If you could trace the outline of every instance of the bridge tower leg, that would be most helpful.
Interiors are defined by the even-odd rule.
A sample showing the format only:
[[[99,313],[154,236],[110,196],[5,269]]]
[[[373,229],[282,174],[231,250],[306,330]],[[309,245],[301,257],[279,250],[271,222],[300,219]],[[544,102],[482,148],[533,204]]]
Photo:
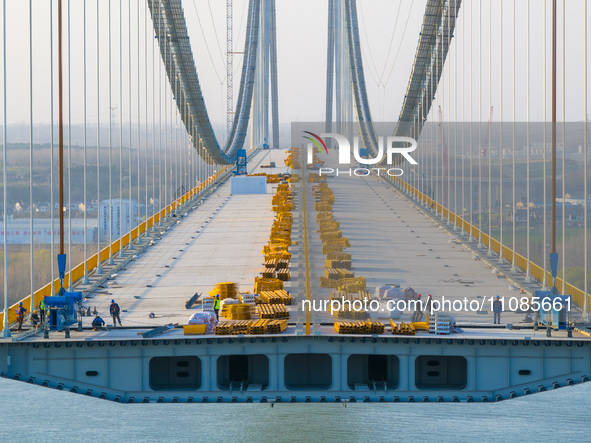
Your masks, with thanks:
[[[276,148],[279,144],[278,99],[276,31],[275,0],[262,0],[258,26],[259,38],[259,44],[257,54],[258,60],[256,69],[253,105],[252,136],[254,146],[260,146]],[[271,142],[269,127],[269,118],[270,116],[273,133],[273,138]]]

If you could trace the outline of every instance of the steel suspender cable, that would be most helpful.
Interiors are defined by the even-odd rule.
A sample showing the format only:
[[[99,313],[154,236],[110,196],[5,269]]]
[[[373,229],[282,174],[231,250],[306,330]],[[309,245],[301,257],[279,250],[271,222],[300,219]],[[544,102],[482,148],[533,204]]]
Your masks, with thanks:
[[[30,312],[32,312],[35,308],[34,268],[34,213],[33,188],[33,101],[33,37],[32,14],[32,0],[29,0],[29,93],[30,131],[29,162],[29,181],[30,235],[30,290],[31,295]]]
[[[513,5],[513,74],[512,88],[513,86],[512,95],[512,272],[517,273],[516,262],[516,200],[515,177],[515,98],[515,73],[516,69],[515,62],[516,59],[515,54],[516,49],[515,48],[516,29],[515,24],[515,2]]]
[[[3,53],[3,214],[7,214],[7,125],[6,108],[7,110],[6,87],[6,0],[3,0]],[[11,337],[8,320],[8,262],[7,239],[7,217],[3,216],[3,281],[4,302],[3,323],[3,338]]]
[[[145,107],[144,133],[145,169],[145,176],[144,180],[145,186],[144,192],[145,196],[145,211],[144,220],[146,224],[144,229],[145,235],[148,235],[148,228],[147,224],[148,216],[148,207],[149,203],[148,198],[148,126],[148,64],[147,60],[148,56],[148,36],[147,19],[148,15],[147,10],[147,4],[144,3],[143,11],[144,15],[144,109]],[[131,233],[130,235],[130,248],[131,246]],[[139,217],[139,207],[138,205],[138,219]]]
[[[171,128],[174,133],[174,145],[173,154],[171,161],[171,163],[174,158],[175,168],[171,168],[174,175],[174,179],[175,183],[173,188],[172,183],[172,174],[171,177],[171,187],[174,191],[173,196],[173,201],[177,202],[177,209],[178,207],[178,200],[180,196],[179,189],[179,181],[178,183],[179,173],[178,168],[179,164],[177,155],[178,153],[178,136],[177,117],[178,107],[175,106],[174,118],[174,122],[173,124],[172,116],[173,112],[172,99],[171,100]],[[175,71],[174,82],[174,95],[175,99],[178,98],[178,75]],[[172,139],[172,132],[171,137]]]
[[[566,238],[565,234],[566,222],[566,213],[565,209],[566,201],[566,197],[565,164],[566,156],[565,155],[566,148],[565,135],[565,119],[566,121],[565,112],[565,59],[566,55],[565,48],[565,6],[566,0],[563,0],[562,5],[562,166],[562,218],[562,294],[566,294]]]
[[[113,256],[112,243],[113,219],[112,194],[112,112],[112,61],[111,22],[112,18],[111,9],[111,0],[108,0],[108,80],[108,104],[109,118],[108,151],[109,171],[108,175],[109,179],[109,188],[108,209],[108,226],[109,258],[108,264],[110,265],[114,264]]]
[[[162,203],[163,199],[162,186],[161,160],[162,154],[162,67],[160,63],[158,63],[158,113],[159,135],[158,162],[158,207],[160,211],[163,208]],[[161,15],[159,11],[158,16],[158,42],[160,42],[162,32],[161,23]],[[162,226],[162,217],[160,213],[158,225]],[[161,8],[160,3],[159,3],[157,8]]]
[[[458,230],[458,215],[461,211],[458,211],[457,174],[457,146],[458,142],[457,135],[458,108],[457,81],[458,74],[457,69],[458,52],[457,45],[457,36],[454,40],[454,211],[456,215],[454,222],[454,230]],[[454,21],[457,22],[457,0],[454,0]]]
[[[137,3],[137,194],[138,198],[136,203],[137,207],[136,212],[137,244],[141,243],[140,220],[141,185],[141,148],[142,144],[141,135],[141,90],[140,67],[140,0],[138,0]],[[130,232],[133,228],[133,223],[132,218],[130,215],[129,226]],[[132,207],[132,197],[130,192],[129,202],[130,212]],[[131,171],[131,163],[129,164],[130,176],[132,176]],[[130,129],[131,127],[131,119],[130,121]],[[130,10],[131,8],[131,1],[130,3]],[[131,57],[131,50],[130,52],[130,59]]]
[[[479,17],[479,89],[478,112],[478,166],[479,170],[478,177],[478,247],[482,248],[482,162],[483,158],[482,136],[482,70],[483,72],[482,63],[482,0],[480,0],[478,5]]]
[[[462,145],[461,168],[462,172],[461,195],[462,193],[461,201],[462,211],[461,209],[462,219],[462,224],[461,231],[463,235],[465,230],[465,226],[464,222],[465,218],[465,120],[465,87],[462,87],[462,120],[461,131]],[[466,7],[464,7],[464,11],[462,15],[462,65],[462,83],[465,83],[465,72],[466,74],[465,65],[465,25]]]
[[[122,128],[123,122],[122,118],[123,110],[123,81],[122,58],[122,23],[123,19],[122,0],[119,0],[119,212],[119,257],[123,257],[123,216],[122,212],[123,206],[122,204],[123,200],[123,160],[122,156],[123,152],[122,140],[123,136]],[[131,144],[128,149],[131,150]]]
[[[152,82],[151,86],[152,92],[152,99],[151,103],[152,107],[152,186],[151,199],[152,217],[155,216],[156,210],[156,180],[155,182],[156,174],[156,117],[156,101],[155,66],[155,61],[156,59],[155,54],[156,42],[155,35],[153,35],[152,42],[152,73],[151,78]],[[155,231],[155,220],[153,218],[152,231]],[[155,34],[155,31],[151,33]]]
[[[546,122],[547,118],[546,111],[546,33],[546,11],[547,7],[546,0],[544,0],[544,13],[543,17],[544,22],[543,29],[542,60],[543,70],[542,93],[543,103],[542,108],[544,128],[543,135],[543,173],[542,177],[544,182],[543,186],[544,200],[544,220],[543,233],[544,241],[542,250],[543,260],[544,276],[541,289],[546,290],[548,280],[547,276],[548,262],[546,250],[546,243],[548,239],[547,229],[548,221],[547,211],[548,201],[546,179]],[[586,3],[588,0],[582,0]],[[587,20],[585,17],[585,24]]]
[[[527,8],[526,29],[526,115],[526,186],[526,200],[527,204],[526,211],[526,263],[526,283],[530,283],[530,89],[529,85],[530,75],[530,56],[529,58],[530,48],[529,36],[530,28],[530,21],[529,0],[526,3]]]
[[[492,118],[490,118],[488,124],[486,144],[486,150],[488,165],[488,224],[488,257],[492,257],[492,176],[492,159],[491,132]],[[488,13],[489,17],[489,84],[488,110],[492,107],[492,0],[489,0],[489,9]]]
[[[128,249],[133,251],[133,239],[131,235],[133,230],[132,207],[132,201],[131,188],[133,175],[131,165],[131,72],[131,0],[127,4],[127,39],[129,47],[129,66],[127,74],[129,93],[129,146],[127,150],[127,166],[129,170],[129,179],[127,183],[127,192],[129,199],[127,213],[129,220],[129,236]],[[140,77],[140,6],[138,0],[137,23],[137,42],[138,46],[137,57],[137,69],[138,77],[136,81],[137,85],[137,189],[138,197],[137,201],[138,213],[140,205]],[[139,223],[138,225],[137,237],[139,242],[140,235]],[[121,246],[121,254],[123,254],[123,243]],[[121,232],[121,238],[123,238],[123,229]],[[139,222],[139,213],[137,220]],[[121,215],[123,218],[123,210]]]
[[[499,264],[504,264],[503,230],[504,218],[503,192],[503,99],[503,71],[502,67],[503,57],[503,32],[502,25],[503,21],[502,8],[502,0],[499,3],[499,115],[499,181],[500,185],[499,198],[499,225],[500,229],[499,240],[500,244],[499,261],[498,259]]]
[[[584,146],[583,144],[584,158],[583,166],[584,174],[584,288],[584,294],[583,317],[583,321],[589,321],[588,286],[588,228],[588,193],[587,184],[588,164],[587,119],[587,33],[587,1],[584,0],[584,77]]]
[[[168,222],[168,191],[169,193],[168,184],[168,108],[167,104],[168,94],[168,88],[165,86],[164,91],[164,160],[164,220]],[[164,69],[168,72],[168,61],[169,57],[167,39],[168,29],[165,29],[164,36],[165,49],[164,64]]]
[[[72,149],[71,142],[71,118],[72,114],[71,101],[71,2],[68,0],[67,6],[68,20],[67,24],[68,38],[68,54],[67,61],[68,83],[68,210],[68,262],[68,287],[72,288],[72,252],[71,248],[72,244],[72,239],[71,216],[72,210],[71,187],[71,182],[72,158],[71,153]]]
[[[88,260],[87,245],[87,213],[88,209],[87,200],[87,132],[87,69],[86,42],[87,38],[86,25],[86,0],[83,0],[83,82],[83,139],[83,193],[83,202],[84,210],[83,214],[84,250],[84,271],[83,284],[89,284],[87,260]]]
[[[97,0],[97,16],[96,20],[97,28],[97,51],[96,53],[97,65],[97,140],[96,152],[97,158],[97,228],[98,232],[97,239],[97,267],[95,273],[98,274],[102,274],[102,268],[100,252],[101,235],[102,233],[100,220],[101,216],[100,198],[100,125],[100,50],[100,0]]]
[[[435,125],[434,130],[434,169],[435,191],[435,202],[443,202],[442,192],[440,196],[439,185],[440,178],[442,183],[441,191],[443,191],[443,168],[439,164],[440,157],[437,151],[440,131],[437,130],[437,125]],[[439,51],[443,51],[442,45],[444,40],[438,31],[437,36],[438,41],[436,44],[435,72],[439,72],[439,63],[441,54]],[[441,93],[442,89],[437,92],[437,81],[433,79],[433,87],[436,92],[434,98],[435,104],[434,109],[440,109],[438,103],[438,97]],[[440,143],[443,147],[443,138]],[[435,112],[434,113],[434,121],[436,121]],[[435,211],[437,215],[437,205]],[[440,125],[444,125],[442,121]],[[443,148],[442,150],[442,156],[443,154]]]
[[[54,217],[55,212],[54,203],[54,89],[53,66],[53,0],[50,0],[49,34],[50,58],[50,134],[50,183],[50,207],[51,248],[51,295],[55,294],[55,260],[52,259],[55,257],[55,243],[54,238],[55,234]]]
[[[62,5],[61,0],[58,0],[58,126],[59,158],[59,199],[60,205],[59,209],[60,223],[60,255],[64,255],[64,219],[63,210],[64,206],[63,197],[63,111],[62,76]]]
[[[470,170],[469,189],[470,211],[470,226],[469,241],[473,241],[473,214],[474,210],[473,199],[473,145],[473,112],[472,108],[473,104],[472,95],[472,70],[473,66],[472,59],[472,54],[473,18],[473,3],[471,3],[470,8],[470,47],[469,56],[470,68],[469,72],[470,78],[470,123],[469,127],[470,127],[469,141],[470,147],[469,166]]]
[[[445,134],[447,137],[445,156],[444,160],[446,163],[444,166],[447,172],[446,206],[448,210],[447,224],[451,224],[451,212],[448,208],[451,208],[450,185],[450,175],[449,170],[450,162],[449,158],[450,130],[449,131],[450,126],[448,123]],[[447,72],[448,88],[448,110],[447,115],[449,122],[451,114],[451,64],[449,64]],[[450,31],[450,0],[448,0],[447,15],[447,53],[449,53],[451,40]]]

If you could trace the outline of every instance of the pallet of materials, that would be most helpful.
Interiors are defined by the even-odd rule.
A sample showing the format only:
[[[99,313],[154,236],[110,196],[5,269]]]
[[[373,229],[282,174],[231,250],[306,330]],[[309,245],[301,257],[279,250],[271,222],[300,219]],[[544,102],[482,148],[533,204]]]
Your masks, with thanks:
[[[354,322],[344,320],[346,321],[339,321],[334,323],[335,331],[339,334],[383,334],[385,329],[384,324],[378,321],[367,320],[365,321],[358,321]]]
[[[369,318],[369,314],[364,310],[346,309],[342,309],[337,311],[333,314],[334,317],[343,319],[360,320],[365,320]]]
[[[245,320],[250,319],[250,305],[241,303],[237,304],[229,304],[227,303],[223,305],[220,315],[226,319],[233,320]]]
[[[213,312],[214,310],[214,298],[212,297],[207,297],[203,299],[202,304],[202,311],[208,311]]]
[[[263,268],[265,269],[261,272],[262,278],[268,279],[272,279],[275,278],[275,269],[273,268]]]
[[[264,291],[270,291],[279,290],[283,289],[283,281],[275,278],[269,278],[267,279],[263,278],[255,277],[255,281],[254,290],[255,293],[260,293]]]
[[[342,231],[332,230],[334,231],[322,231],[320,234],[320,240],[323,242],[334,240],[342,237]]]
[[[366,279],[363,277],[355,277],[353,278],[345,278],[338,281],[336,288],[343,291],[352,293],[360,291],[365,291],[366,287]]]
[[[248,333],[251,334],[261,335],[266,333],[267,329],[267,325],[271,322],[271,320],[265,319],[260,319],[262,320],[255,321],[250,324],[248,329]]]
[[[392,330],[392,334],[397,335],[415,335],[416,332],[414,327],[412,324],[401,322],[397,323],[390,319],[390,323]]]
[[[283,304],[258,304],[257,307],[257,311],[261,319],[289,318],[289,312]]]
[[[276,278],[283,281],[289,281],[290,279],[290,271],[287,269],[279,269],[276,274]]]
[[[215,297],[216,294],[219,294],[221,300],[228,298],[234,298],[237,292],[237,285],[232,282],[219,282],[209,293],[210,297]]]
[[[239,300],[244,304],[254,305],[255,303],[255,294],[252,294],[248,292],[244,292],[246,293],[240,293],[239,296]]]
[[[276,334],[284,332],[287,328],[288,324],[287,320],[283,319],[285,320],[272,320],[267,324],[267,328],[266,333],[271,334]]]
[[[231,335],[232,332],[233,322],[229,321],[221,321],[216,325],[215,330],[215,335]]]
[[[329,212],[318,212],[317,215],[317,220],[318,222],[323,221],[328,221],[333,220],[333,216],[332,212],[328,211]]]
[[[319,280],[320,280],[320,287],[323,288],[334,288],[337,286],[338,280],[334,279],[326,278],[328,277],[321,276]]]
[[[351,270],[352,266],[351,260],[342,260],[330,259],[326,259],[325,262],[325,268],[346,269]]]
[[[343,252],[332,252],[328,254],[327,255],[326,259],[330,260],[347,261],[351,262],[351,254]]]

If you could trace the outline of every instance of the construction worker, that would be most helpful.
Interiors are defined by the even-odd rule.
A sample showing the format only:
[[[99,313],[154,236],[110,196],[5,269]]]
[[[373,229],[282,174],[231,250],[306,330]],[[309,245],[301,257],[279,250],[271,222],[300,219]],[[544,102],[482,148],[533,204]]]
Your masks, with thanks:
[[[422,320],[423,316],[421,294],[417,294],[417,300],[415,306],[415,310],[411,317],[411,322],[419,322]]]
[[[39,307],[39,311],[40,323],[43,324],[45,320],[45,304],[44,297],[43,297],[40,302]]]
[[[117,326],[116,325],[116,321],[118,321],[120,326],[122,326],[120,318],[120,309],[119,305],[114,301],[116,300],[111,300],[110,311],[110,315],[112,316],[113,320],[113,327]]]
[[[430,294],[428,294],[428,296],[427,300],[425,304],[425,313],[430,315],[431,313],[432,299],[432,295]]]
[[[500,324],[501,315],[502,309],[502,303],[500,300],[500,296],[498,295],[497,294],[496,298],[493,303],[494,323],[495,324]]]
[[[216,316],[216,320],[220,321],[219,320],[219,312],[221,304],[220,297],[219,299],[219,294],[216,294],[214,301],[214,311]]]
[[[103,319],[100,317],[98,313],[97,313],[95,318],[93,319],[92,326],[94,331],[100,330],[104,327],[105,323]]]
[[[39,323],[39,317],[37,311],[38,310],[34,310],[31,315],[30,320],[32,326],[36,328],[38,327]]]
[[[24,316],[27,310],[23,305],[22,302],[19,302],[19,305],[16,311],[17,317],[18,327],[17,331],[22,331],[22,325],[24,320]]]

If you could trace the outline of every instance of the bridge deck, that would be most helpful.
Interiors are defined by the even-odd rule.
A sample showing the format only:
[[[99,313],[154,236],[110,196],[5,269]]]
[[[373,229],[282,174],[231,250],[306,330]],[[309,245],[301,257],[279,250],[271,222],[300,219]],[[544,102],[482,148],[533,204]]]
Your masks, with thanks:
[[[238,282],[241,290],[252,291],[255,276],[259,275],[263,265],[262,247],[268,240],[274,215],[270,209],[274,185],[268,185],[268,193],[260,195],[230,195],[230,181],[222,185],[196,209],[177,219],[177,223],[136,259],[132,261],[87,302],[87,306],[96,307],[107,323],[111,324],[108,309],[111,299],[115,299],[123,310],[121,317],[124,327],[98,332],[72,332],[72,339],[130,339],[138,337],[138,331],[171,323],[186,324],[194,310],[185,310],[185,302],[196,292],[206,295],[216,283],[226,281]],[[518,291],[510,290],[508,280],[496,276],[484,260],[475,260],[473,251],[466,245],[383,181],[374,176],[362,177],[339,176],[329,178],[328,184],[335,194],[334,218],[340,222],[343,233],[351,242],[350,249],[355,275],[366,277],[368,290],[373,292],[378,285],[395,284],[405,287],[410,286],[425,296],[430,293],[436,299],[443,297],[449,300],[479,300],[499,295],[506,297],[520,296]],[[521,330],[506,330],[504,326],[493,328],[492,313],[463,312],[452,312],[458,324],[467,326],[464,334],[450,336],[454,338],[545,338],[545,331]],[[319,276],[324,274],[324,258],[316,226],[311,184],[307,184],[308,211],[312,297],[321,300],[328,299],[331,289],[319,288]],[[303,317],[300,303],[305,297],[302,281],[302,246],[300,242],[292,247],[292,281],[285,284],[296,296],[299,304],[290,307],[292,324],[285,334],[301,334]],[[281,151],[262,151],[251,161],[253,172],[281,172],[285,153]],[[319,324],[335,320],[327,312],[313,312],[314,333],[334,334],[334,328]],[[503,323],[521,324],[525,314],[503,313]],[[382,301],[379,311],[370,313],[371,317],[386,322],[390,314]],[[166,338],[183,337],[181,329],[165,333]],[[297,238],[299,212],[295,211],[293,239]],[[260,165],[274,161],[279,168],[261,169]],[[63,332],[51,332],[50,340],[63,339]],[[411,312],[402,313],[401,321],[410,321]],[[83,317],[84,327],[89,328],[92,317]],[[552,338],[565,338],[567,333],[555,332]],[[468,326],[492,326],[486,329]],[[39,340],[40,335],[26,340]],[[301,193],[301,181],[296,187]]]

